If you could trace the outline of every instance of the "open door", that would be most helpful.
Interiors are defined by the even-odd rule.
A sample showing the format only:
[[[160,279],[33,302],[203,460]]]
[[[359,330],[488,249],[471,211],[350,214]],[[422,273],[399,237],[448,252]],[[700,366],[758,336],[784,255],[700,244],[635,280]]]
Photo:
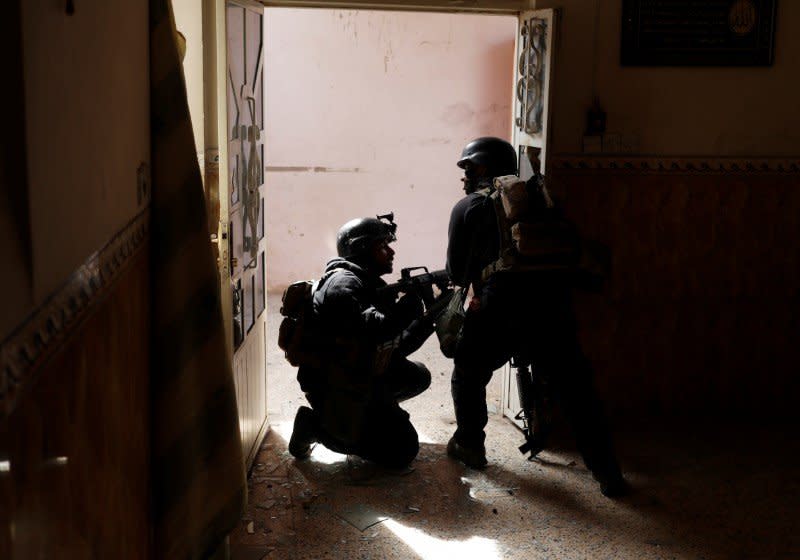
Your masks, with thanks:
[[[542,173],[547,175],[549,124],[551,93],[551,80],[553,69],[553,47],[557,21],[557,12],[552,9],[523,12],[519,14],[514,72],[512,130],[512,142],[517,150],[520,177],[525,180],[532,176],[537,166]],[[520,409],[516,379],[507,363],[503,368],[502,375],[503,385],[502,404],[503,414],[522,429],[522,423],[514,418]]]
[[[267,428],[266,387],[266,362],[265,225],[263,114],[263,6],[242,0],[229,0],[225,6],[227,65],[227,198],[221,206],[227,220],[228,260],[227,264],[232,300],[232,329],[233,367],[237,393],[243,449],[249,468]]]

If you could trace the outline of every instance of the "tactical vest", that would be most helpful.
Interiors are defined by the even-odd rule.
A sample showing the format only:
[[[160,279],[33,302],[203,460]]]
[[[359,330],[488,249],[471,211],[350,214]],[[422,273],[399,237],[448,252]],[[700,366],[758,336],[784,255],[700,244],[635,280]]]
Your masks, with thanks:
[[[574,270],[578,263],[580,250],[580,241],[574,226],[566,220],[557,216],[544,192],[532,193],[528,184],[515,175],[499,176],[494,179],[494,188],[487,188],[480,191],[493,205],[499,230],[499,254],[497,259],[482,270],[481,283],[486,282],[490,277],[499,272],[566,271]]]

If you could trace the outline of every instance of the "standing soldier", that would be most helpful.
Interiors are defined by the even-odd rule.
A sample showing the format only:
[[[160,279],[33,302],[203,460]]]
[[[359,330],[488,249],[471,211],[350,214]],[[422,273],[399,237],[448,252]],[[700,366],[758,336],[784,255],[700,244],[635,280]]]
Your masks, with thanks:
[[[447,446],[447,454],[473,468],[484,468],[487,464],[484,441],[487,421],[486,387],[494,372],[513,356],[530,356],[537,371],[547,376],[548,384],[572,426],[580,454],[607,497],[623,496],[629,490],[616,460],[602,408],[593,386],[591,368],[579,345],[571,297],[573,267],[563,260],[563,254],[549,256],[539,253],[534,264],[525,265],[525,259],[503,260],[507,247],[502,243],[506,222],[492,194],[494,177],[517,174],[517,153],[509,143],[498,138],[483,137],[468,143],[457,165],[464,170],[463,184],[466,195],[454,207],[450,217],[447,268],[454,283],[463,287],[472,286],[474,294],[467,311],[461,340],[456,351],[451,386],[458,428]],[[530,212],[538,222],[535,231],[547,236],[548,223],[557,229],[568,222],[559,217],[547,193],[541,176],[537,173],[527,186],[531,202]]]

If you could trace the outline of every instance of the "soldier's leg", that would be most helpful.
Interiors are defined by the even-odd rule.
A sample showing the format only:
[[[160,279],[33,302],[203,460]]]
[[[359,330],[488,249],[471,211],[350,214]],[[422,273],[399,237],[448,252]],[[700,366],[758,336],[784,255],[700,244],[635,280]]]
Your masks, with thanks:
[[[604,493],[616,493],[618,486],[624,484],[614,449],[611,435],[603,408],[594,386],[592,367],[580,348],[574,329],[559,333],[559,339],[549,339],[546,349],[542,346],[539,356],[543,369],[548,372],[549,386],[553,388],[554,395],[560,402],[564,413],[571,425],[576,439],[576,445],[587,467],[601,484]]]
[[[388,393],[392,398],[398,402],[404,401],[420,394],[430,387],[431,381],[431,376],[430,372],[425,365],[419,362],[409,360],[403,357],[393,357],[387,369],[385,382]]]
[[[477,313],[467,313],[462,339],[454,357],[454,368],[451,381],[451,390],[457,423],[457,429],[453,439],[466,446],[482,446],[485,438],[484,429],[487,423],[486,387],[490,381],[494,371],[507,361],[510,352],[508,339],[503,335],[504,329],[497,321],[493,321],[491,313],[483,310]]]
[[[390,468],[401,468],[406,466],[417,456],[419,449],[418,434],[410,422],[408,414],[393,402],[380,405],[376,404],[370,413],[370,418],[365,428],[362,440],[357,446],[356,454],[365,459]]]
[[[457,428],[454,437],[461,445],[472,446],[482,446],[485,438],[484,429],[488,421],[486,397],[486,387],[491,379],[493,373],[493,369],[475,367],[466,362],[455,362],[451,380],[451,391],[457,424]]]

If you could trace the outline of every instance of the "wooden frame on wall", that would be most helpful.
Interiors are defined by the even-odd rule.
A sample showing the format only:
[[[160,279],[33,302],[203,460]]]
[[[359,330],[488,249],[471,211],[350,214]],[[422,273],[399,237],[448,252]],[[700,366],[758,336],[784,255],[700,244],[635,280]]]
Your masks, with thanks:
[[[623,0],[621,38],[621,65],[626,66],[769,66],[773,64],[776,9],[777,0]]]

